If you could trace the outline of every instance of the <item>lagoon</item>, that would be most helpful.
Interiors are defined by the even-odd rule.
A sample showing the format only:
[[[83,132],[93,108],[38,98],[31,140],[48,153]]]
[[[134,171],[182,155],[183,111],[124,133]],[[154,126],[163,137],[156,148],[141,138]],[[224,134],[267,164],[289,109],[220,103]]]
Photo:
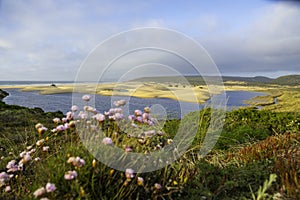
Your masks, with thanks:
[[[45,112],[61,111],[65,113],[69,111],[72,104],[72,93],[53,94],[47,95],[42,95],[37,91],[22,92],[20,89],[5,89],[10,95],[2,100],[9,105],[18,105],[27,107],[32,108],[37,107],[42,108]],[[206,105],[186,102],[179,102],[171,99],[165,98],[147,98],[127,97],[129,101],[128,107],[129,113],[133,113],[135,109],[142,109],[147,106],[160,105],[159,108],[162,108],[169,118],[180,118],[184,116],[189,112],[202,109]],[[227,101],[227,110],[230,110],[238,108],[242,106],[248,106],[242,102],[256,96],[262,96],[266,93],[259,92],[237,91],[226,91]],[[112,106],[112,97],[110,96],[95,95],[95,105],[90,106],[95,106],[98,111],[103,112],[109,110]],[[220,95],[216,95],[217,99]],[[209,99],[206,103],[210,103]]]

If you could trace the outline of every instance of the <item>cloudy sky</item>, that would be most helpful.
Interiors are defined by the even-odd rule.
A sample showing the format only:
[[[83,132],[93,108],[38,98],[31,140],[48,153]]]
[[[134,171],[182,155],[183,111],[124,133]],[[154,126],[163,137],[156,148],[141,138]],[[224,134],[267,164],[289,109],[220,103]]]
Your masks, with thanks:
[[[84,60],[97,45],[113,35],[128,30],[141,27],[160,27],[174,30],[180,32],[193,39],[203,46],[216,64],[222,75],[255,76],[260,75],[272,77],[289,74],[300,73],[300,4],[290,1],[251,0],[247,1],[224,0],[208,1],[201,1],[151,0],[147,1],[133,0],[125,1],[121,0],[105,1],[55,1],[45,0],[41,1],[35,0],[0,0],[0,80],[74,80],[81,64]],[[137,64],[142,65],[145,60],[165,64],[182,67],[180,73],[192,74],[193,72],[184,66],[184,62],[167,54],[148,51],[143,51],[123,57],[122,61],[113,68],[112,73],[126,74],[129,70],[122,68],[123,63],[136,68]],[[113,43],[110,49],[117,49],[119,44]],[[130,60],[138,60],[143,58],[140,62],[130,63]],[[102,55],[98,56],[100,64]],[[163,62],[169,59],[174,62]],[[178,42],[174,40],[174,46]],[[182,48],[190,48],[183,45]]]

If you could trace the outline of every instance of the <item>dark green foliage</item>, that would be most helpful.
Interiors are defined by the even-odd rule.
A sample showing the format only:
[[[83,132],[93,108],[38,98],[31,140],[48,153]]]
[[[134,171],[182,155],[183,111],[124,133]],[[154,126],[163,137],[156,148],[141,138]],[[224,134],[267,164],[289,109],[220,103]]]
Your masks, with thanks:
[[[249,192],[249,185],[255,192],[259,187],[268,177],[271,172],[270,169],[271,165],[269,162],[265,161],[254,162],[247,165],[242,166],[230,165],[223,167],[218,167],[204,160],[197,163],[198,171],[195,178],[188,183],[188,187],[186,187],[185,193],[190,196],[194,197],[194,199],[201,199],[201,197],[205,197],[209,199],[241,199],[242,196],[248,199],[251,198],[251,194]]]

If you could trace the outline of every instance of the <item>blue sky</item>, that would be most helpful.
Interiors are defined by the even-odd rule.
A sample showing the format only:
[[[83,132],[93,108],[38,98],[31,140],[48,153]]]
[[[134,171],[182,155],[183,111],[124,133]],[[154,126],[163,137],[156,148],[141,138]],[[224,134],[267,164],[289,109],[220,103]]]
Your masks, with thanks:
[[[0,0],[0,80],[74,80],[81,64],[94,47],[109,37],[122,31],[140,27],[161,27],[176,30],[194,39],[204,47],[216,64],[223,75],[253,76],[262,75],[273,77],[296,73],[300,74],[300,4],[283,1],[251,0],[234,1],[230,0],[202,1],[173,1],[169,0],[129,1],[52,1],[48,0],[42,1],[33,0],[23,1]],[[116,71],[122,74],[127,72],[120,69],[116,66]],[[157,57],[156,62],[167,58]],[[186,72],[183,65],[181,74]],[[118,48],[117,44],[111,48]],[[187,70],[187,75],[191,72]]]

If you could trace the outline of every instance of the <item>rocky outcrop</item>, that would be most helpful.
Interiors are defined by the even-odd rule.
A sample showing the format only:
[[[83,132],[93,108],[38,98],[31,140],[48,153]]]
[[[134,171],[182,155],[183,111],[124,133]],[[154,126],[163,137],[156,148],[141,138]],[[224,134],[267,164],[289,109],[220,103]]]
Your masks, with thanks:
[[[4,98],[10,94],[8,93],[7,92],[0,89],[0,101]]]

